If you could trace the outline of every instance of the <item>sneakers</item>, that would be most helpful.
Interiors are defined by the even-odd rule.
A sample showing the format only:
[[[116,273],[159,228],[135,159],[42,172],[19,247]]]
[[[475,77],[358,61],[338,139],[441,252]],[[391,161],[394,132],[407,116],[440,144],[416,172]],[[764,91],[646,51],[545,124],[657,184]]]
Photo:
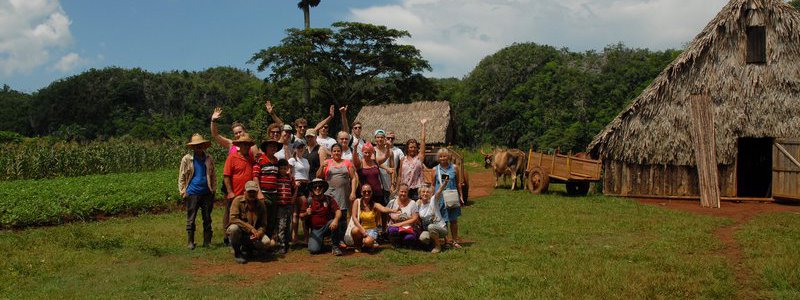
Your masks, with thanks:
[[[283,255],[287,254],[288,250],[288,246],[286,247],[282,247],[279,249],[277,253],[281,255]]]
[[[334,247],[332,251],[333,255],[336,256],[342,256],[343,254],[342,250],[340,248],[336,247]]]
[[[243,258],[245,257],[239,256],[241,257],[235,257],[235,261],[240,264],[245,264],[247,263],[247,259]]]
[[[441,247],[438,246],[434,247],[431,251],[431,253],[436,254],[436,253],[440,253],[441,251]]]

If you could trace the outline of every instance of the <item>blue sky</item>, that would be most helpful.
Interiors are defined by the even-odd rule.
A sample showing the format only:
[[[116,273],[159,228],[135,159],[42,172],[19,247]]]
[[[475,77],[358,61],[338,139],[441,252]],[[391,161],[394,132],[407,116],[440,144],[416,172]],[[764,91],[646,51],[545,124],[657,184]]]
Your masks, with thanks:
[[[256,51],[279,43],[286,28],[303,26],[303,17],[294,0],[35,0],[0,0],[0,83],[22,91],[33,92],[60,78],[77,74],[89,68],[102,68],[107,66],[138,67],[151,71],[200,70],[215,66],[230,66],[255,69],[245,61]],[[400,41],[418,46],[435,69],[427,75],[438,77],[464,77],[483,57],[515,42],[535,42],[578,50],[601,49],[606,45],[622,41],[630,46],[655,49],[678,48],[690,41],[727,1],[721,0],[455,0],[387,0],[383,1],[323,0],[319,7],[312,9],[312,26],[327,26],[339,20],[369,22],[411,31],[412,38]]]

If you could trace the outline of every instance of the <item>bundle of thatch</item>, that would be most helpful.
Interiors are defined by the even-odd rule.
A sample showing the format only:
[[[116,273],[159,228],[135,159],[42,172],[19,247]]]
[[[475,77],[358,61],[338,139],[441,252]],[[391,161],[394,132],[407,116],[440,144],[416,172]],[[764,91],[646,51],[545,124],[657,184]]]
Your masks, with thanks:
[[[716,154],[719,164],[731,164],[735,161],[737,137],[782,137],[797,136],[800,125],[800,12],[779,0],[732,0],[722,10],[689,45],[686,50],[657,77],[652,84],[608,125],[589,146],[589,151],[596,157],[638,164],[695,165],[692,138],[689,128],[691,123],[687,100],[691,94],[706,94],[712,98],[716,136]],[[746,64],[748,26],[765,26],[767,63]]]
[[[449,144],[452,140],[451,117],[450,106],[447,101],[424,101],[405,104],[394,104],[370,106],[366,106],[361,109],[355,120],[362,122],[362,131],[368,140],[374,140],[373,132],[380,128],[388,132],[393,130],[396,134],[395,144],[401,144],[412,138],[419,140],[421,131],[420,119],[429,119],[426,125],[426,142],[430,144]]]

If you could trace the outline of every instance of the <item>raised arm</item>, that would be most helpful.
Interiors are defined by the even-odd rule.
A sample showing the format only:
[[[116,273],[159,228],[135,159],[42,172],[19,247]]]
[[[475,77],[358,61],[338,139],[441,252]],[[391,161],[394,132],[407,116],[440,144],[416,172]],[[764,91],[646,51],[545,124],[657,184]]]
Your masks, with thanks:
[[[316,132],[320,132],[319,131],[323,126],[327,124],[333,119],[334,115],[335,109],[334,105],[331,105],[329,109],[329,113],[328,117],[323,120],[316,125],[314,129],[315,129]]]
[[[351,133],[351,128],[350,130],[349,123],[347,117],[347,106],[344,106],[339,108],[340,113],[341,117],[342,126],[342,130],[347,132],[350,133]]]
[[[265,106],[266,110],[269,114],[274,122],[278,123],[279,124],[284,124],[284,122],[279,118],[275,112],[270,100],[266,100],[266,102]]]
[[[210,126],[211,134],[214,140],[222,147],[227,149],[232,146],[232,141],[224,136],[219,135],[217,126],[216,122],[221,116],[222,111],[220,107],[216,107],[213,112],[211,118],[211,122]]]
[[[420,159],[420,161],[424,161],[425,152],[426,148],[426,124],[428,121],[428,119],[423,119],[420,121],[422,126],[421,133],[421,144],[418,155],[418,159]]]

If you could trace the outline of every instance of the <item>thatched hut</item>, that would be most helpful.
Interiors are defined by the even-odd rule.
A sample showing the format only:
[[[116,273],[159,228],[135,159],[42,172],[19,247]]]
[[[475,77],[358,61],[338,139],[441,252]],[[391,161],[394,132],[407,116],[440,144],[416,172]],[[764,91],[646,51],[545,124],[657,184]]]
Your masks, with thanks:
[[[453,142],[454,131],[450,106],[448,101],[423,101],[404,104],[391,104],[362,107],[355,120],[362,122],[362,131],[368,140],[374,140],[374,131],[381,128],[387,132],[394,131],[396,135],[395,144],[404,144],[409,138],[420,140],[421,127],[420,120],[425,119],[429,120],[426,126],[426,143],[432,145],[447,145]]]
[[[713,205],[720,198],[755,199],[800,198],[800,141],[792,138],[800,137],[800,18],[800,12],[779,0],[732,0],[722,10],[694,39],[680,56],[662,71],[654,81],[593,140],[588,149],[593,156],[604,160],[604,190],[606,194],[639,197],[699,198]]]

